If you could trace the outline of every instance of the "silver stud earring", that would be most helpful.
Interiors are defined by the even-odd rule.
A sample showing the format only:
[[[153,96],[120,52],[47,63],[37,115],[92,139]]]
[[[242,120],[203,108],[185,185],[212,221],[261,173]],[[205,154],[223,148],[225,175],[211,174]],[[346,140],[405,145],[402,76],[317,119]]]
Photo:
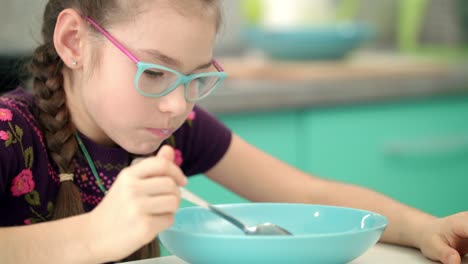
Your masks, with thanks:
[[[77,64],[77,62],[73,60],[72,63],[71,61],[72,66],[76,66]]]

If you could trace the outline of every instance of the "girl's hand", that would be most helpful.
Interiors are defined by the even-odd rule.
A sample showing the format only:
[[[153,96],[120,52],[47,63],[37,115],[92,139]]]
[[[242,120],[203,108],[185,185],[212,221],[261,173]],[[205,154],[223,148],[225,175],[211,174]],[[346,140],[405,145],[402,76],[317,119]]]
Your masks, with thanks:
[[[159,232],[169,227],[174,222],[174,214],[179,207],[180,195],[178,187],[187,183],[187,179],[181,170],[174,162],[174,150],[168,146],[163,146],[156,156],[143,159],[122,170],[102,201],[89,215],[91,228],[95,234],[96,241],[90,245],[92,252],[108,261],[113,261],[122,259],[153,240]]]
[[[456,214],[447,217],[435,220],[433,223],[427,226],[421,236],[420,249],[425,256],[433,260],[440,261],[445,264],[461,264],[461,257],[468,253],[468,212],[463,212]]]

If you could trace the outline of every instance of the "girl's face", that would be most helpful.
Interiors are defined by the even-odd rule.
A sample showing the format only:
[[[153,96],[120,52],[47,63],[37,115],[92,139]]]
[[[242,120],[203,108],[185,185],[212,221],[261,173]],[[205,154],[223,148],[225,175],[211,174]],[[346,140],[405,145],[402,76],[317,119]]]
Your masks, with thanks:
[[[154,152],[166,138],[182,125],[188,115],[192,111],[194,104],[186,101],[184,95],[184,86],[182,85],[169,94],[159,98],[144,97],[135,90],[134,81],[137,68],[135,64],[109,41],[102,36],[97,48],[95,42],[90,41],[89,46],[97,49],[98,60],[93,62],[93,56],[89,56],[83,60],[84,76],[81,87],[74,87],[74,105],[80,109],[74,111],[74,121],[80,131],[99,143],[111,145],[116,144],[132,153],[144,155]],[[199,66],[208,64],[212,59],[212,53],[216,32],[214,17],[197,15],[198,11],[187,11],[182,14],[169,3],[162,6],[160,1],[152,1],[150,5],[134,19],[123,21],[105,29],[142,61],[158,64],[174,69],[185,74],[210,71],[217,71],[212,67],[200,69]],[[87,72],[84,65],[91,65],[92,72]]]

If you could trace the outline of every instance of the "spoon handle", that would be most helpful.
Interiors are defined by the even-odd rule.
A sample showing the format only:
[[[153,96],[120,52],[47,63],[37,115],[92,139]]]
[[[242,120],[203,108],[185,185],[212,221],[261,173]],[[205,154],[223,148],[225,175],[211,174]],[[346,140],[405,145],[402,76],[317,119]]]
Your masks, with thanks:
[[[181,197],[185,200],[190,202],[201,207],[208,209],[212,212],[223,218],[236,226],[245,232],[247,229],[246,225],[244,224],[240,221],[216,207],[212,205],[205,200],[196,195],[183,187],[179,187],[180,189]]]
[[[209,203],[203,199],[191,192],[183,187],[179,187],[181,195],[181,197],[185,200],[190,202],[194,204],[204,208],[209,209]]]
[[[245,232],[247,232],[247,226],[240,221],[228,214],[216,207],[212,205],[209,205],[209,209],[213,212],[219,216],[220,216],[234,225]]]

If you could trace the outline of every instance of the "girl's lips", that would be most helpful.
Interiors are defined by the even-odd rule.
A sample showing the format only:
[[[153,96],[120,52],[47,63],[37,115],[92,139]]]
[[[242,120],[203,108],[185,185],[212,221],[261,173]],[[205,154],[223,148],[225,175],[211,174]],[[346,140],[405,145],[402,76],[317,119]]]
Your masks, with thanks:
[[[173,131],[172,129],[164,129],[152,128],[148,128],[149,133],[150,132],[157,137],[161,138],[162,139],[166,139],[170,137],[172,135]]]

